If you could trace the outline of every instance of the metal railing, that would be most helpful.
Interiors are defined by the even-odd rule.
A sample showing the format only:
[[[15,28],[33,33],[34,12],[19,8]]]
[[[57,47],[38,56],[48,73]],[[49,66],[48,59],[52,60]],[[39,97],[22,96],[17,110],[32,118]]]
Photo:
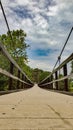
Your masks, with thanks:
[[[60,64],[60,66],[59,66],[54,70],[53,71],[51,74],[38,84],[39,86],[39,87],[43,88],[54,89],[59,90],[59,83],[62,81],[64,85],[64,89],[62,90],[68,91],[69,88],[68,83],[68,79],[73,78],[73,73],[72,73],[68,75],[68,71],[67,64],[71,61],[73,60],[73,52],[65,61]],[[59,73],[60,69],[63,69],[63,74],[61,78],[59,77]],[[54,77],[55,74],[55,79]]]
[[[18,65],[16,62],[11,56],[1,42],[0,43],[0,50],[1,54],[5,56],[5,57],[9,62],[9,71],[6,70],[1,67],[0,70],[0,74],[4,75],[9,78],[8,83],[8,90],[13,90],[13,80],[15,80],[17,85],[16,84],[16,89],[20,89],[29,88],[33,86],[33,83],[22,70]],[[14,74],[14,69],[17,69],[18,73],[16,77]],[[1,62],[1,58],[0,60]]]

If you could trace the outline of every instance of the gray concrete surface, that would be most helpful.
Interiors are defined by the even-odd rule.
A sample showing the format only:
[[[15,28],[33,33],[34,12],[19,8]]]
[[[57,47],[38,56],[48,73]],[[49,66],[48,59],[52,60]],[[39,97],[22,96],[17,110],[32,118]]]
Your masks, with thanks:
[[[73,130],[73,97],[71,96],[61,94],[52,92],[46,90],[40,89],[36,84],[34,87],[28,90],[23,91],[15,93],[13,93],[6,95],[0,96],[0,130]]]

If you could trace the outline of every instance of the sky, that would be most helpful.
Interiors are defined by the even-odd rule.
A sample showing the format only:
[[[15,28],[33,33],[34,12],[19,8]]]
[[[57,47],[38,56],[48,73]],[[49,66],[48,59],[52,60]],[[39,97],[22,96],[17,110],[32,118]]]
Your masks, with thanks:
[[[33,68],[39,68],[48,71],[52,71],[53,68],[55,63],[56,63],[57,59],[66,40],[70,31],[73,26],[73,0],[2,0],[2,3],[6,14],[10,29],[11,30],[15,29],[15,30],[19,29],[23,29],[26,33],[27,34],[26,43],[30,45],[30,48],[27,49],[27,53],[29,60],[28,65]],[[67,45],[61,58],[61,62],[67,58],[73,51],[73,33],[72,33]],[[7,32],[7,28],[5,23],[1,9],[0,10],[0,34],[3,34]]]

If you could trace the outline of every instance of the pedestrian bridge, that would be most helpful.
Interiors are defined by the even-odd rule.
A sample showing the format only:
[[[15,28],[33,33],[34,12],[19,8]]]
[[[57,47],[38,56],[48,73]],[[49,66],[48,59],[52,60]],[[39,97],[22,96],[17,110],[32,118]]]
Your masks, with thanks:
[[[67,70],[68,70],[67,65],[69,62],[73,60],[73,53],[64,61],[55,69],[53,70],[51,74],[42,81],[36,85],[32,82],[22,70],[10,55],[5,48],[1,42],[0,44],[0,53],[6,57],[9,62],[10,67],[9,71],[4,69],[2,66],[0,69],[0,74],[5,76],[8,77],[8,90],[6,91],[1,91],[0,94],[1,95],[0,98],[0,130],[73,130],[73,99],[71,95],[73,95],[73,93],[69,92],[68,91],[68,82],[71,77],[72,80],[73,74],[72,72],[70,75],[68,75]],[[60,82],[62,82],[64,87],[62,92],[61,90],[60,92],[59,88]],[[60,69],[63,69],[63,74],[64,74],[60,79],[59,77],[59,73]],[[17,73],[13,73],[16,72],[17,69]],[[14,83],[15,80],[15,85]],[[7,95],[2,95],[5,94]],[[63,95],[66,94],[68,95]]]
[[[68,73],[68,64],[73,61],[73,53],[66,59],[61,63],[60,62],[61,56],[68,41],[71,34],[73,30],[73,27],[72,27],[65,43],[63,47],[56,63],[51,74],[44,79],[40,82],[38,84],[34,84],[23,71],[18,65],[15,61],[10,55],[7,51],[6,49],[0,41],[0,61],[7,59],[8,66],[7,70],[2,64],[0,67],[0,79],[3,76],[8,79],[6,80],[7,84],[8,90],[4,91],[0,91],[0,130],[73,130],[73,99],[72,97],[73,93],[71,92],[69,92],[69,83],[72,82],[73,82],[73,72],[69,74]],[[13,43],[13,40],[8,23],[1,1],[0,0],[0,4],[3,14],[8,30],[10,34],[10,37]],[[63,72],[63,74],[61,76],[60,73],[61,69]],[[0,81],[0,87],[4,85],[1,82]],[[56,69],[56,66],[59,61],[59,65]],[[5,61],[2,62],[5,64]]]
[[[10,55],[5,48],[1,42],[0,44],[0,53],[5,57],[6,57],[9,62],[10,68],[9,70],[5,70],[2,65],[1,69],[0,67],[0,74],[5,76],[8,77],[8,90],[6,91],[1,91],[0,94],[1,95],[0,98],[0,129],[3,130],[73,130],[73,99],[71,95],[73,95],[73,93],[69,92],[68,89],[69,88],[68,85],[69,79],[72,79],[73,77],[73,73],[72,73],[69,75],[68,76],[67,69],[68,71],[67,65],[69,62],[73,60],[73,53],[55,69],[51,72],[51,74],[42,81],[36,85],[31,81],[18,65]],[[63,89],[61,92],[59,89],[60,82],[64,83],[63,84]],[[60,69],[63,69],[63,75],[60,79],[59,76]],[[17,70],[17,73],[15,73],[16,71],[14,70]],[[14,83],[15,80],[15,85]],[[5,94],[7,95],[2,95]]]

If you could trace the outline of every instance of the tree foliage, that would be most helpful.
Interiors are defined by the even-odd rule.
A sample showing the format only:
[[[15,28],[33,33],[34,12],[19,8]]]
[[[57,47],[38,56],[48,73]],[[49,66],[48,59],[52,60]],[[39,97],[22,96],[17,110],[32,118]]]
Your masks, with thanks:
[[[33,78],[34,82],[39,83],[40,82],[50,74],[50,72],[41,70],[41,69],[36,68],[34,69],[32,75],[33,73]]]
[[[25,43],[26,34],[23,30],[19,29],[21,30],[15,30],[11,31],[11,33],[12,38],[11,40],[10,33],[10,32],[7,32],[7,34],[0,35],[0,41],[2,41],[2,42],[6,48],[13,58],[17,61],[20,66],[21,64],[22,63],[27,62],[27,58],[28,59],[26,51],[27,47],[28,47],[30,46]]]

